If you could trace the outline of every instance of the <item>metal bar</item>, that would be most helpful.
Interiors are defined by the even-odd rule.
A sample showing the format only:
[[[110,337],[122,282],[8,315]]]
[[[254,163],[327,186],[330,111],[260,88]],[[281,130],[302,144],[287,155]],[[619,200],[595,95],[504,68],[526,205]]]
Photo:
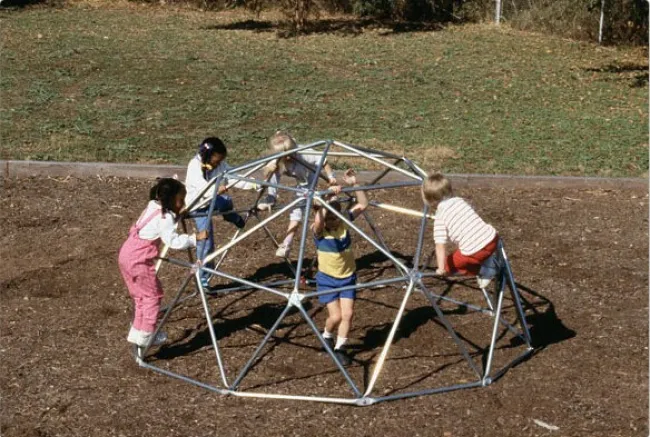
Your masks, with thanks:
[[[434,309],[439,320],[443,324],[450,334],[453,340],[457,345],[463,355],[470,366],[475,372],[478,377],[481,378],[481,373],[474,362],[471,358],[464,345],[463,345],[455,331],[449,323],[431,294],[427,288],[420,282],[423,293],[429,300]]]
[[[262,163],[242,175],[245,177],[249,177],[250,175],[264,166],[264,163]],[[191,208],[191,210],[188,206],[187,210],[194,211],[192,210],[200,209],[206,205],[208,200],[204,200],[197,205]],[[239,181],[234,181],[226,185],[227,190],[234,187]],[[228,172],[232,169],[228,169],[220,174],[221,175],[228,175]]]
[[[330,152],[329,151],[328,156],[345,157],[358,157],[360,156],[356,153],[346,152]],[[309,150],[310,151],[307,151],[299,152],[300,155],[306,155],[317,156],[322,154],[322,152]],[[383,155],[377,154],[371,154],[372,156],[377,158],[384,157]]]
[[[414,268],[417,272],[418,268],[422,249],[423,244],[424,236],[426,230],[429,207],[429,205],[425,203],[424,207],[424,211],[422,212],[421,219],[420,232],[419,232],[417,244],[415,256],[413,263]]]
[[[423,216],[423,212],[403,207],[375,201],[370,201],[369,205],[382,209],[407,215],[413,216],[418,218]],[[435,220],[435,216],[431,214],[426,214],[426,217],[430,219]]]
[[[218,276],[223,277],[232,281],[247,285],[252,288],[260,289],[288,299],[289,293],[284,293],[274,289],[267,287],[263,285],[248,281],[244,279],[230,275],[221,271],[214,270],[209,268],[201,267],[201,271],[202,270],[206,271]]]
[[[386,251],[390,252],[390,250],[387,245],[383,237],[383,236],[376,226],[373,219],[372,220],[370,216],[367,212],[367,210],[364,210],[361,215],[362,215],[377,238]]]
[[[356,153],[371,160],[394,170],[404,175],[413,179],[419,180],[421,183],[422,178],[404,170],[392,164],[386,162],[378,158],[375,158],[369,154],[363,151],[339,142],[335,140],[334,144]]]
[[[303,258],[306,245],[307,235],[309,224],[309,213],[310,215],[313,199],[313,193],[318,183],[318,177],[314,177],[308,187],[310,195],[307,196],[303,217],[303,220],[301,234],[301,238],[297,260],[294,290],[298,290],[299,289],[302,272]],[[327,153],[331,146],[331,142],[328,142],[322,155],[314,174],[319,175],[327,158]]]
[[[526,359],[531,354],[534,352],[534,348],[529,348],[520,355],[513,360],[498,371],[497,371],[491,379],[491,383],[495,381],[501,377],[511,368],[515,366]]]
[[[287,395],[252,392],[231,392],[232,395],[239,397],[247,397],[267,399],[292,400],[335,403],[342,404],[348,404],[353,405],[358,404],[358,400],[356,399],[335,398],[312,396]]]
[[[504,267],[511,292],[516,308],[516,313],[521,325],[527,343],[530,348],[532,341],[528,327],[526,323],[525,316],[517,288],[507,255],[503,246],[503,242],[499,239],[499,245],[504,261]]]
[[[488,377],[490,373],[494,349],[496,343],[499,324],[500,317],[502,308],[503,298],[503,293],[505,286],[505,282],[501,280],[501,286],[498,294],[497,303],[497,307],[493,317],[495,317],[494,322],[490,346],[488,351],[488,355],[484,372],[483,377],[484,383]]]
[[[337,141],[334,141],[335,144],[343,147],[343,145],[353,148],[357,151],[361,151],[370,154],[375,154],[383,156],[385,158],[397,159],[401,159],[401,156],[397,155],[393,153],[377,150],[362,146],[349,144],[345,144]]]
[[[341,220],[345,224],[350,227],[354,230],[365,239],[378,250],[388,257],[398,268],[402,270],[403,274],[408,275],[409,269],[405,265],[368,236],[358,227],[354,223],[350,221],[339,212],[337,211],[326,202],[319,197],[314,198],[320,203],[327,209]]]
[[[232,292],[236,292],[241,291],[250,290],[254,288],[246,285],[241,285],[239,286],[220,289],[212,289],[205,294],[210,296],[218,294],[224,294]],[[262,284],[263,286],[268,287],[278,286],[292,284],[294,283],[294,279],[288,280],[283,280],[266,283]]]
[[[402,301],[390,331],[379,358],[374,368],[371,378],[364,394],[364,397],[368,396],[374,387],[383,366],[397,329],[402,318],[406,305],[415,285],[413,281],[411,280]]]
[[[450,386],[431,389],[426,389],[414,392],[399,394],[392,395],[373,398],[375,403],[402,399],[419,396],[434,394],[458,390],[462,389],[473,388],[482,386],[482,383],[480,381],[470,383],[458,384]]]
[[[185,288],[193,277],[189,274],[183,282],[174,298],[171,303],[167,307],[164,315],[160,322],[158,323],[154,332],[150,337],[149,341],[145,347],[141,348],[141,356],[144,357],[158,333],[164,325],[172,311]]]
[[[214,252],[203,261],[205,263],[209,262],[221,253],[234,245],[238,243],[253,233],[257,230],[273,220],[287,211],[303,200],[302,198],[298,198],[286,205],[285,207],[271,215],[241,235],[238,239],[234,240],[220,248]]]
[[[223,395],[227,395],[231,393],[227,390],[218,388],[207,384],[176,373],[172,372],[150,364],[145,362],[140,362],[140,366],[171,377],[179,379],[183,381],[217,393]]]
[[[299,193],[306,191],[302,188],[292,187],[280,184],[277,184],[265,181],[260,181],[256,179],[246,178],[238,175],[234,175],[230,178],[245,182],[256,183],[263,187],[270,187],[289,191]]]
[[[414,182],[405,181],[407,182],[398,182],[382,184],[371,185],[350,187],[345,187],[341,189],[340,193],[346,193],[358,191],[369,191],[382,189],[399,188],[403,188],[417,186],[421,186],[421,182],[412,181]],[[318,191],[315,194],[320,196],[332,193],[329,188],[324,190]]]
[[[225,373],[225,371],[219,350],[219,349],[210,311],[204,289],[201,283],[200,276],[200,270],[195,271],[195,278],[199,288],[199,291],[204,309],[207,324],[210,335],[214,349],[219,370],[224,386],[228,388],[228,382]]]
[[[308,298],[334,293],[340,292],[353,289],[357,290],[364,288],[370,288],[378,286],[390,284],[398,282],[409,281],[409,278],[405,277],[398,278],[386,279],[373,282],[356,284],[323,291],[305,293],[303,297]]]
[[[292,154],[306,150],[325,144],[327,142],[324,140],[319,140],[319,141],[305,145],[294,148],[284,152],[280,152],[266,156],[262,158],[259,158],[230,169],[231,172],[239,172],[247,169],[259,164],[267,164],[267,163]]]
[[[358,398],[362,396],[361,393],[350,376],[345,368],[340,362],[335,355],[334,352],[327,343],[322,336],[318,328],[313,321],[302,305],[302,304],[295,305],[299,310],[308,324],[316,335],[319,340],[328,353],[332,358],[339,369]]]
[[[279,325],[289,311],[291,306],[288,302],[284,309],[270,329],[268,331],[265,336],[256,349],[250,358],[244,366],[230,388],[232,390],[236,390],[236,389],[256,360],[259,354],[277,329]]]
[[[422,179],[423,180],[427,177],[427,173],[419,167],[413,162],[409,159],[405,157],[404,156],[403,161],[413,172],[419,175]]]
[[[374,185],[376,184],[392,170],[389,168],[385,168],[382,172],[369,183],[369,185]],[[398,158],[400,159],[396,159],[393,165],[397,166],[403,159],[404,158]]]

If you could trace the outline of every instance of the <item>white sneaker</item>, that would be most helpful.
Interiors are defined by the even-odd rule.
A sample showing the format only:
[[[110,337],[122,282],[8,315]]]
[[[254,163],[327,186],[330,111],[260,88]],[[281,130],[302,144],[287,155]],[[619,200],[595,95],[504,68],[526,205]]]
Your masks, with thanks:
[[[135,344],[140,347],[146,347],[150,339],[154,332],[148,333],[150,332],[139,331],[140,335],[136,340]],[[168,337],[165,332],[159,331],[151,343],[151,346],[157,346],[161,345],[167,341]]]
[[[483,278],[478,276],[476,277],[478,286],[482,289],[486,289],[489,285],[491,283],[491,279],[489,278]]]
[[[282,244],[281,243],[276,251],[276,255],[277,257],[288,258],[290,253],[290,246],[287,245],[283,243]]]
[[[142,335],[142,332],[136,329],[132,326],[131,327],[127,337],[127,341],[130,343],[135,344],[137,345]]]
[[[268,195],[263,199],[261,200],[257,203],[257,209],[261,211],[262,211],[266,210],[271,211],[272,207],[275,205],[276,199],[274,196]]]

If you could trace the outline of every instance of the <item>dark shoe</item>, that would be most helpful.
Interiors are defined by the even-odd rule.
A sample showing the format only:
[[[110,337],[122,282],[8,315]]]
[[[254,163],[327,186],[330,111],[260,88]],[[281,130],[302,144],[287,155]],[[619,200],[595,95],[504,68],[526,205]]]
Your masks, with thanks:
[[[271,195],[267,195],[264,199],[260,200],[257,204],[257,209],[262,211],[266,210],[270,211],[275,204],[276,200],[276,198],[275,197]]]
[[[239,229],[243,229],[245,227],[246,223],[246,222],[242,216],[238,215],[238,219],[234,222],[235,226]]]
[[[347,366],[351,363],[351,359],[346,350],[344,349],[338,349],[334,351],[334,354],[339,361],[343,366]]]
[[[331,349],[333,350],[335,345],[335,342],[333,337],[331,338],[324,338],[325,341],[330,348]],[[323,350],[326,351],[326,349],[327,348],[323,347]]]

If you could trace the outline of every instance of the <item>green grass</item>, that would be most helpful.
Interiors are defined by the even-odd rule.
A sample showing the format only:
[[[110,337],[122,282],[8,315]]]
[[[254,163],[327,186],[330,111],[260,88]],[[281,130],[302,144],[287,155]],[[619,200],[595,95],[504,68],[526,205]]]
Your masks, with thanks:
[[[645,176],[648,170],[648,96],[646,48],[602,48],[592,44],[485,26],[466,26],[435,32],[392,33],[389,29],[368,29],[355,37],[322,32],[294,39],[278,39],[274,32],[214,29],[233,20],[233,14],[202,13],[151,8],[97,9],[76,7],[56,10],[40,8],[0,12],[0,23],[3,45],[0,55],[0,158],[23,159],[133,162],[185,164],[203,136],[218,135],[228,143],[231,163],[252,159],[265,151],[265,139],[278,128],[289,128],[301,143],[329,138],[406,154],[425,168],[438,168],[448,172],[526,174]]]

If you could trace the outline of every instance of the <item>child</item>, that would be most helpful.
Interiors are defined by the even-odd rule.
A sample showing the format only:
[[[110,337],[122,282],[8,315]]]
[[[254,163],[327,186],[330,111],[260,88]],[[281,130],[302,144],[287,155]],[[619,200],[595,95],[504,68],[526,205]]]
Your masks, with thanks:
[[[433,207],[437,207],[435,214],[434,231],[435,250],[437,263],[437,274],[443,276],[458,272],[467,275],[478,275],[482,265],[496,250],[499,237],[494,227],[484,222],[466,201],[459,197],[454,197],[450,181],[440,173],[433,173],[424,180],[422,187],[422,193],[423,201]],[[457,245],[458,249],[446,256],[446,244],[448,240]],[[481,288],[485,288],[491,278],[484,278],[478,277],[478,281]]]
[[[354,255],[351,248],[351,236],[347,228],[339,218],[324,207],[319,207],[312,228],[314,235],[318,259],[318,271],[316,275],[317,292],[356,284],[356,265]],[[350,328],[353,313],[356,291],[352,289],[319,296],[319,303],[327,305],[328,314],[323,335],[342,365],[349,365],[351,360],[344,347]],[[368,201],[364,191],[356,191],[357,203],[345,213],[350,220],[354,220],[358,216],[368,207]],[[349,169],[344,173],[343,180],[348,186],[357,186],[357,181],[353,170]],[[328,203],[337,211],[341,212],[341,205],[337,199]],[[337,341],[334,344],[333,333],[338,326]],[[340,187],[331,187],[335,193],[340,192]]]
[[[201,232],[195,235],[177,234],[175,218],[184,206],[185,188],[181,182],[170,178],[163,178],[150,190],[150,201],[138,220],[130,229],[128,237],[119,252],[118,260],[120,271],[127,286],[130,295],[134,301],[135,311],[134,319],[126,341],[142,347],[148,344],[154,332],[163,292],[162,287],[155,270],[155,259],[159,254],[160,240],[174,249],[184,249],[196,246],[196,241],[207,238],[207,232]],[[152,346],[164,343],[167,338],[166,333],[160,332],[152,341]]]
[[[313,168],[317,168],[321,158],[317,155],[298,155],[294,153],[269,163],[265,166],[264,173],[266,179],[271,175],[270,183],[278,184],[281,175],[284,174],[295,179],[299,187],[308,187],[318,175],[300,161],[303,161]],[[289,225],[287,229],[286,236],[276,251],[276,257],[289,258],[291,245],[299,224],[302,219],[304,206],[298,206],[291,211]],[[270,151],[274,153],[286,152],[297,147],[295,140],[287,133],[278,130],[269,140]],[[270,209],[275,203],[277,199],[277,189],[269,186],[267,198],[257,204],[259,209]],[[323,166],[330,185],[335,185],[337,181],[330,165],[326,161]]]
[[[188,163],[186,179],[187,193],[186,200],[188,204],[194,200],[205,187],[211,179],[230,168],[226,162],[227,150],[222,140],[216,137],[210,137],[203,140],[199,146],[197,155]],[[209,230],[207,239],[198,243],[196,247],[197,251],[197,259],[202,259],[202,257],[212,252],[214,247],[214,234],[210,226],[210,219],[207,215],[210,204],[195,211],[206,215],[194,218],[195,224],[198,231]],[[224,194],[227,190],[227,180],[223,178],[217,190],[217,195],[215,211],[223,212],[232,210],[234,206],[231,197]],[[245,221],[239,214],[232,212],[223,215],[224,220],[233,224],[240,229],[245,226]],[[204,287],[208,287],[211,274],[207,272],[201,272],[201,282]],[[214,185],[204,194],[199,202],[214,198]],[[234,186],[238,188],[247,188],[247,183],[241,182]],[[213,263],[207,263],[206,267],[212,267]]]

